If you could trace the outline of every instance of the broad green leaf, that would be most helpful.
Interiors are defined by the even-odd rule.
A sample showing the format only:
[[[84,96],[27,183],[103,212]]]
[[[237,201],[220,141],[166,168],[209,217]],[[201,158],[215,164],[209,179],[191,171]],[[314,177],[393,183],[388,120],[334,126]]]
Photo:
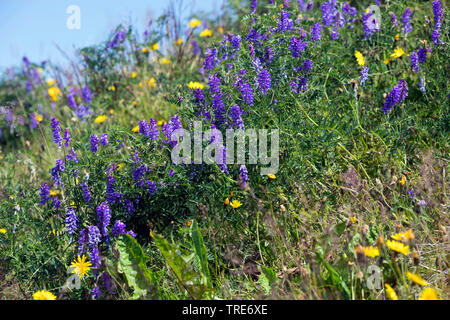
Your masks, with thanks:
[[[208,287],[211,287],[211,281],[209,269],[208,265],[206,248],[204,244],[203,238],[199,230],[197,222],[194,220],[191,226],[191,236],[195,253],[198,258],[200,262],[203,275],[205,276]]]
[[[149,298],[153,299],[157,299],[157,287],[154,280],[152,272],[146,267],[146,259],[143,251],[141,247],[134,238],[127,234],[126,235],[122,235],[117,239],[116,244],[119,254],[120,267],[126,278],[128,284],[133,290],[133,299]]]
[[[188,256],[182,255],[180,249],[170,243],[161,236],[154,233],[151,234],[158,248],[174,274],[182,287],[186,290],[191,298],[197,300],[202,298],[206,292],[210,290],[207,285],[205,278],[200,272],[195,271],[191,262],[193,255]]]

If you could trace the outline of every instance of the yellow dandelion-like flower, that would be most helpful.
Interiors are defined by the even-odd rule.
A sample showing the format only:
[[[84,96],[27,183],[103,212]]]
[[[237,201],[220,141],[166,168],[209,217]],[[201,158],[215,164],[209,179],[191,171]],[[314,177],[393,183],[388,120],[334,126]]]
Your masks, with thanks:
[[[107,118],[107,116],[105,115],[101,115],[99,116],[95,119],[95,123],[103,123]]]
[[[136,78],[138,75],[138,73],[136,72],[132,72],[130,75],[131,78]]]
[[[357,218],[355,217],[351,217],[350,220],[352,224],[356,223],[357,222]]]
[[[51,86],[56,83],[56,80],[52,78],[51,78],[46,81],[46,82],[48,86]]]
[[[87,275],[92,265],[90,261],[86,261],[86,256],[84,255],[80,257],[78,254],[77,260],[76,258],[71,264],[71,267],[73,267],[72,273],[78,274],[80,277],[81,278],[82,278]]]
[[[190,89],[194,90],[199,89],[203,89],[204,87],[201,83],[197,82],[190,81],[188,85],[187,85]]]
[[[211,30],[207,29],[203,30],[200,34],[200,37],[211,37],[212,35],[212,34]]]
[[[187,227],[190,227],[192,223],[190,220],[187,220],[186,223]]]
[[[402,185],[405,185],[406,181],[406,177],[403,175],[401,179],[400,181],[399,179],[399,183]]]
[[[150,52],[149,51],[149,49],[145,47],[143,48],[142,48],[141,52],[144,53]]]
[[[33,294],[33,299],[36,300],[56,300],[56,296],[51,293],[51,292],[43,290],[39,291],[38,291]]]
[[[138,125],[132,129],[132,132],[136,133],[139,132],[139,125]]]
[[[268,174],[268,176],[267,174],[268,178],[273,180],[277,178],[276,177],[274,174]]]
[[[178,39],[172,43],[175,45],[180,45],[184,43],[185,42],[181,39]]]
[[[412,272],[407,272],[406,275],[408,279],[417,284],[423,286],[427,286],[428,284],[420,275],[411,273]]]
[[[151,49],[155,51],[159,49],[159,45],[160,44],[157,43],[153,44],[151,48],[153,48]]]
[[[138,104],[136,103],[138,102],[134,101],[132,102],[133,106],[136,106]]]
[[[193,29],[201,25],[201,21],[197,19],[192,19],[189,23],[189,27]]]
[[[124,163],[121,163],[117,165],[117,170],[116,168],[117,171],[121,169],[124,165]]]
[[[437,290],[434,289],[430,287],[426,288],[421,292],[421,293],[418,300],[442,300],[439,297]]]
[[[161,63],[166,65],[170,63],[170,60],[166,58],[162,58],[160,61]]]
[[[116,89],[114,85],[110,86],[108,88],[109,91],[115,91]]]
[[[355,51],[355,57],[357,61],[360,66],[364,66],[365,65],[365,61],[364,57],[360,51],[356,50]]]
[[[158,124],[156,125],[161,126],[167,122],[165,120],[161,120],[156,123]]]
[[[378,247],[371,246],[369,247],[363,247],[363,250],[365,255],[370,257],[373,258],[380,255],[380,253]]]
[[[151,87],[155,87],[156,85],[156,81],[153,77],[149,80],[148,85]]]
[[[387,297],[391,300],[398,300],[398,297],[395,291],[394,290],[390,285],[386,283],[385,285],[386,291],[385,289]]]
[[[398,47],[394,50],[394,53],[390,55],[395,59],[399,58],[405,54],[405,53],[402,48]]]
[[[224,204],[227,205],[230,203],[229,197],[228,199],[227,197],[224,201]]]
[[[403,254],[406,255],[408,255],[410,251],[409,246],[397,241],[391,240],[387,240],[386,243],[387,247],[392,250]]]
[[[112,116],[114,114],[114,110],[112,109],[110,109],[109,112]]]
[[[409,230],[405,232],[401,232],[391,236],[392,239],[399,241],[405,241],[414,239],[415,237],[413,232],[412,229],[409,229]]]
[[[138,86],[141,87],[143,87],[143,83],[141,82],[139,82]]]
[[[58,99],[61,94],[61,92],[59,88],[57,87],[52,87],[48,89],[48,94],[51,98],[54,101],[58,101]]]
[[[238,200],[234,200],[229,204],[235,209],[236,209],[240,207],[242,205],[240,201]]]
[[[43,120],[43,116],[42,116],[38,114],[35,116],[35,120],[39,122],[42,122]]]
[[[1,228],[0,230],[0,234],[6,234],[7,232],[8,231],[4,228]]]
[[[389,59],[385,59],[384,62],[386,65],[390,63],[389,62],[392,60],[388,58]]]
[[[50,196],[55,196],[61,193],[60,192],[59,190],[58,190],[50,190]]]
[[[395,40],[399,40],[400,34],[396,34],[394,38]]]

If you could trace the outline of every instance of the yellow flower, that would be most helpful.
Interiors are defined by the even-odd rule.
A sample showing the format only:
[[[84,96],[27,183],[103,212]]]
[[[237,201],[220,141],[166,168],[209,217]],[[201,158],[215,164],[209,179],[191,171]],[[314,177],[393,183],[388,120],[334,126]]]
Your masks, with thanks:
[[[143,52],[141,53],[147,53],[149,51],[148,48],[144,47],[144,49],[143,47],[141,51]]]
[[[36,121],[41,122],[43,121],[43,117],[41,115],[37,114],[35,117]]]
[[[112,109],[110,109],[109,112],[112,116],[114,114],[114,110]]]
[[[50,190],[50,196],[55,196],[61,193],[60,192],[59,190],[58,190]]]
[[[192,19],[189,23],[189,27],[193,29],[194,28],[199,27],[197,26],[201,25],[201,21],[197,19]]]
[[[110,86],[108,88],[109,91],[115,91],[116,89],[114,85]]]
[[[409,230],[405,232],[401,232],[391,236],[393,240],[402,241],[410,240],[414,239],[414,234],[412,230],[413,229],[409,229]]]
[[[441,300],[439,297],[438,292],[434,289],[430,287],[429,287],[427,288],[426,288],[422,291],[418,300]]]
[[[37,292],[33,294],[33,299],[36,300],[56,300],[56,296],[51,293],[51,292],[43,290],[39,291],[37,291]]]
[[[132,78],[136,78],[138,74],[136,73],[138,72],[132,72],[130,76]]]
[[[407,272],[406,275],[408,279],[419,285],[423,286],[427,286],[428,284],[420,275],[411,273],[412,272]]]
[[[392,60],[388,58],[389,59],[385,59],[384,62],[386,65],[390,63],[389,62]]]
[[[162,58],[160,61],[161,63],[166,65],[170,63],[170,60],[166,58]]]
[[[403,243],[391,240],[387,240],[386,243],[387,247],[392,250],[403,254],[406,255],[408,255],[410,250],[408,245],[404,245]]]
[[[402,48],[398,47],[394,50],[394,53],[390,56],[396,59],[401,57],[401,56],[405,54],[405,53]]]
[[[53,101],[57,101],[59,96],[61,95],[61,92],[59,88],[57,87],[52,87],[48,89],[48,93],[51,98]]]
[[[141,82],[139,82],[138,86],[141,87],[143,87],[143,83]]]
[[[181,39],[177,39],[177,40],[173,42],[173,44],[178,45],[184,44],[182,43],[185,42]]]
[[[156,43],[152,45],[152,50],[156,51],[157,50],[159,49],[159,45],[160,44]]]
[[[353,224],[357,222],[357,221],[356,217],[351,217],[350,220],[352,224],[353,222]]]
[[[224,33],[224,28],[220,27],[218,29],[219,34],[220,33]]]
[[[134,101],[132,102],[133,106],[136,106],[138,104],[136,103],[138,102]]]
[[[166,121],[165,120],[161,120],[157,122],[157,125],[160,126],[166,123]]]
[[[396,39],[394,40],[399,40],[400,34],[396,34],[394,38]]]
[[[361,53],[360,51],[356,50],[355,53],[355,57],[357,61],[360,66],[364,66],[365,65],[365,61],[364,57]]]
[[[1,228],[0,231],[1,234],[6,234],[7,232],[8,231],[4,228]]]
[[[101,115],[99,116],[95,119],[95,123],[103,123],[107,118],[107,116],[105,115]]]
[[[190,83],[189,81],[188,87],[193,90],[198,89],[203,89],[204,87],[201,83],[197,82],[195,82],[191,81]]]
[[[52,78],[51,78],[46,81],[46,82],[48,86],[51,86],[56,83],[56,80]]]
[[[132,132],[136,133],[139,132],[139,125],[138,125],[132,129]]]
[[[211,30],[207,29],[203,30],[200,34],[200,37],[208,37],[212,36],[212,34]]]
[[[156,81],[153,77],[149,80],[148,85],[151,87],[155,87],[156,85]]]
[[[269,174],[267,175],[269,179],[276,179],[276,176],[273,174]]]
[[[372,246],[368,247],[363,247],[363,250],[365,255],[373,258],[380,255],[378,247],[375,247]]]
[[[386,292],[387,297],[391,300],[398,300],[398,297],[396,293],[392,287],[388,284],[385,284]]]
[[[77,207],[74,201],[73,200],[70,204],[71,207],[75,209],[77,208]]]
[[[72,273],[78,274],[80,277],[81,278],[82,278],[87,275],[89,270],[92,265],[90,261],[86,261],[86,257],[84,254],[81,258],[78,254],[78,258],[74,260],[71,264],[71,267],[73,267]]]
[[[236,209],[240,207],[242,205],[240,201],[236,200],[234,200],[229,204],[235,209]]]
[[[124,163],[121,163],[117,165],[117,170],[116,168],[117,171],[121,169],[124,165]]]
[[[224,202],[225,205],[228,205],[230,202],[229,198],[226,198]]]
[[[401,185],[405,185],[406,181],[406,176],[405,178],[404,174],[399,182]]]
[[[190,220],[187,220],[186,223],[187,227],[190,227],[192,223]]]

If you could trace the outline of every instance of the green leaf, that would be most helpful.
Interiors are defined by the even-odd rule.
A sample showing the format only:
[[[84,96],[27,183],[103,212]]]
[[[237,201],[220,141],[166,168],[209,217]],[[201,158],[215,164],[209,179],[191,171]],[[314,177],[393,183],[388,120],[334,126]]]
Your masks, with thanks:
[[[119,254],[120,268],[123,272],[126,278],[128,284],[133,290],[133,299],[147,298],[156,299],[157,297],[157,287],[152,272],[146,266],[146,259],[143,251],[141,247],[131,235],[127,234],[118,237],[116,244]]]
[[[202,273],[205,278],[208,287],[211,287],[211,280],[210,273],[208,265],[206,248],[204,244],[203,238],[199,230],[197,222],[194,219],[191,226],[191,236],[195,253],[199,260],[201,265]]]
[[[191,262],[192,262],[193,255],[188,256],[181,254],[181,250],[175,246],[171,244],[161,236],[154,233],[151,234],[158,248],[174,274],[182,287],[186,290],[191,298],[195,300],[202,299],[205,293],[212,289],[209,289],[202,273],[195,271]]]

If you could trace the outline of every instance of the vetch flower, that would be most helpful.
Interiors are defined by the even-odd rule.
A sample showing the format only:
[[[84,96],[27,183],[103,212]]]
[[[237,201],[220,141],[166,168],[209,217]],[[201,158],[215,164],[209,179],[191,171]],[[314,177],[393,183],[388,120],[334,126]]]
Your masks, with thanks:
[[[413,69],[414,73],[418,73],[419,71],[419,60],[418,53],[417,51],[413,51],[410,57],[411,61],[411,68]]]
[[[412,27],[410,23],[411,15],[412,17],[412,12],[410,8],[406,8],[406,9],[401,19],[401,21],[403,25],[403,30],[401,31],[406,34],[411,32],[412,31]]]
[[[102,202],[96,209],[97,216],[99,221],[98,226],[101,233],[104,237],[106,237],[108,232],[107,226],[108,227],[110,223],[111,215],[109,206],[107,202]]]
[[[71,235],[77,231],[79,221],[74,209],[71,208],[67,210],[66,215],[65,221],[66,227],[66,233],[70,234]]]
[[[61,147],[62,143],[61,132],[60,134],[61,129],[59,125],[60,123],[54,116],[51,120],[51,127],[54,140],[58,147],[59,148]]]
[[[384,106],[381,110],[386,114],[391,110],[392,110],[394,106],[399,105],[403,102],[403,101],[408,95],[408,88],[407,84],[405,80],[401,79],[397,86],[394,86],[393,88],[386,99]]]
[[[260,90],[263,95],[266,95],[268,90],[270,89],[271,83],[271,77],[269,71],[268,72],[265,68],[263,69],[262,69],[258,76],[258,82]]]
[[[360,77],[360,85],[363,86],[364,86],[364,85],[368,78],[368,74],[369,68],[367,66],[363,66],[365,67],[361,70]]]
[[[90,151],[95,155],[98,150],[98,146],[99,140],[98,136],[95,134],[94,133],[91,137],[90,142]]]

